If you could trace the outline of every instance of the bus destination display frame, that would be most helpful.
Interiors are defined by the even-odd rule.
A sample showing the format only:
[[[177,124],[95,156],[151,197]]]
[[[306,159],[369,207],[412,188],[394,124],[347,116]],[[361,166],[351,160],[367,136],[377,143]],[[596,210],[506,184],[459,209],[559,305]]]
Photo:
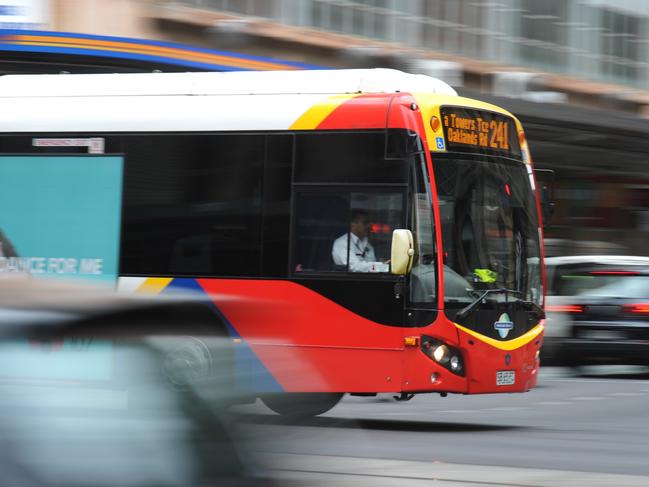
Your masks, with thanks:
[[[475,153],[499,156],[521,160],[522,153],[518,137],[518,133],[514,119],[508,116],[492,111],[456,106],[441,106],[440,111],[442,124],[447,150],[451,152]]]

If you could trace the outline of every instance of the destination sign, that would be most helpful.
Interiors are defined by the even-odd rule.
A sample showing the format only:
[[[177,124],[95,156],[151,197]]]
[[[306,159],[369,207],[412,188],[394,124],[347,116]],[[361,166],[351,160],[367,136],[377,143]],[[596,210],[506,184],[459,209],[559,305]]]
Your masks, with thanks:
[[[441,107],[442,124],[448,151],[469,152],[476,152],[520,158],[521,152],[516,127],[513,118],[498,113],[461,107]]]

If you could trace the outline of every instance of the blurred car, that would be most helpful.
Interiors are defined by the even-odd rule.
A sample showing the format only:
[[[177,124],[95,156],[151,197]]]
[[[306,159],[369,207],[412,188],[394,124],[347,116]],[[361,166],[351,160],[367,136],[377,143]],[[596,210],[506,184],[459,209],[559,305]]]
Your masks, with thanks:
[[[548,288],[546,306],[547,315],[545,336],[541,357],[543,363],[558,365],[633,364],[649,365],[649,257],[592,255],[590,256],[556,257],[546,258],[547,282]]]
[[[0,279],[0,435],[2,486],[131,486],[270,485],[268,478],[260,474],[247,449],[237,440],[236,424],[226,407],[237,400],[232,384],[230,340],[223,336],[222,330],[214,329],[212,311],[202,302],[189,299],[138,298],[122,296],[88,287],[24,278]]]

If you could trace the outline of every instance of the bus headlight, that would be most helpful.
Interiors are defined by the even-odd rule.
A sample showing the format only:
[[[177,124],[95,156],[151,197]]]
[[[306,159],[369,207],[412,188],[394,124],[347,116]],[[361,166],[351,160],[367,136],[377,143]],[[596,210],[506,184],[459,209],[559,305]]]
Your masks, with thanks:
[[[446,344],[435,338],[423,335],[421,338],[421,351],[436,362],[457,375],[464,376],[465,374],[462,356],[459,350]]]
[[[462,366],[461,361],[457,355],[452,355],[449,361],[449,368],[454,372],[461,370]]]
[[[449,350],[447,346],[442,344],[435,347],[433,353],[433,357],[437,362],[442,363],[446,363],[449,359]]]

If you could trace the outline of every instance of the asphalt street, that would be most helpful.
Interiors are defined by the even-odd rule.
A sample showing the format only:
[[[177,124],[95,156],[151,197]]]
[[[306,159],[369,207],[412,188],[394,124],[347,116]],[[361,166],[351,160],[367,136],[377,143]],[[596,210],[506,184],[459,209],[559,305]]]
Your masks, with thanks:
[[[238,409],[236,414],[243,425],[244,434],[254,439],[260,459],[281,478],[316,485],[429,485],[433,479],[436,486],[510,485],[517,486],[649,486],[649,374],[643,369],[591,368],[576,376],[566,369],[547,368],[542,371],[537,389],[523,394],[468,396],[453,395],[443,398],[436,394],[420,395],[408,402],[399,403],[387,395],[371,398],[347,397],[329,413],[307,420],[291,421],[275,415],[259,404]]]

